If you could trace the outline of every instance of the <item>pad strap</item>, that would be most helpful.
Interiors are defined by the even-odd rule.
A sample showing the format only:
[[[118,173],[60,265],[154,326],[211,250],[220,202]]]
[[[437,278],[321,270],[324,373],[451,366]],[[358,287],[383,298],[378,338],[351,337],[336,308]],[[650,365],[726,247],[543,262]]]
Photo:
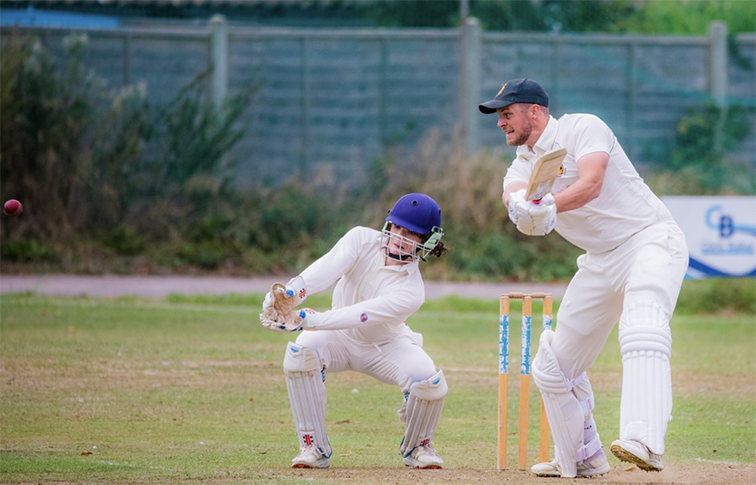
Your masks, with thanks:
[[[576,461],[581,462],[591,457],[602,449],[602,445],[600,439],[592,413],[589,411],[584,424],[583,437],[583,444],[576,452]],[[583,405],[584,401],[580,403]]]

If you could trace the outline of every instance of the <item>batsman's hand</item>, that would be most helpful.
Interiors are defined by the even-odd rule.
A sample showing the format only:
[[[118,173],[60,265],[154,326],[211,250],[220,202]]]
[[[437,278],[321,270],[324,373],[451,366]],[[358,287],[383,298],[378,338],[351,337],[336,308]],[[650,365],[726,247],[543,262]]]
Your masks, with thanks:
[[[303,317],[293,310],[297,303],[294,297],[295,293],[292,288],[279,283],[274,283],[271,287],[271,291],[266,294],[262,307],[262,312],[260,315],[261,324],[267,329],[281,333],[300,331],[303,329]]]
[[[508,206],[508,213],[510,219],[516,226],[520,221],[522,214],[526,213],[527,209],[525,197],[525,189],[521,189],[510,194]]]
[[[539,205],[535,203],[526,216],[521,218],[517,225],[517,229],[522,233],[533,236],[543,236],[551,232],[555,225],[557,217],[556,207],[552,195],[548,194]]]

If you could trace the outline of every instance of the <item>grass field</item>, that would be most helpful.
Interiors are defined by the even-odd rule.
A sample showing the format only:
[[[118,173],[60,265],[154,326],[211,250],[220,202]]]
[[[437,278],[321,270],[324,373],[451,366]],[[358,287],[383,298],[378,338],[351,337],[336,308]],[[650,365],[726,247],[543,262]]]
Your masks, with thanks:
[[[0,483],[182,484],[186,483],[335,484],[358,483],[405,484],[428,483],[556,483],[512,470],[496,472],[498,302],[449,298],[428,302],[408,323],[425,337],[425,348],[446,375],[450,388],[435,441],[446,465],[442,471],[405,470],[397,451],[403,431],[396,415],[402,397],[398,390],[354,373],[328,374],[328,429],[334,453],[330,470],[293,470],[288,467],[297,447],[281,364],[288,336],[262,330],[257,315],[261,296],[171,297],[166,299],[54,297],[31,294],[0,295]],[[756,323],[752,313],[722,316],[676,316],[672,322],[674,341],[672,365],[675,404],[667,438],[666,470],[656,475],[629,469],[610,456],[613,471],[593,481],[604,483],[752,483],[756,476]],[[618,432],[621,365],[615,330],[590,375],[596,395],[595,417],[606,449]],[[510,376],[509,463],[515,468],[518,375]],[[538,403],[537,390],[532,385],[530,461],[536,460]],[[519,329],[516,323],[511,328],[510,369],[518,369]],[[319,309],[329,306],[327,298],[317,295],[308,302]],[[513,303],[513,321],[517,321],[517,303]]]

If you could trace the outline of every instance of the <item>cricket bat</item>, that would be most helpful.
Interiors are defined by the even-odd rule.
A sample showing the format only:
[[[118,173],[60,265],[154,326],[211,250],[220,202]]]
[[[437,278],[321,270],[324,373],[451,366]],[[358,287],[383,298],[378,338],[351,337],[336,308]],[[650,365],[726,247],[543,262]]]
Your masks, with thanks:
[[[537,203],[546,195],[551,192],[554,183],[567,152],[565,148],[552,150],[547,152],[536,161],[527,186],[525,199],[529,201],[533,201]]]

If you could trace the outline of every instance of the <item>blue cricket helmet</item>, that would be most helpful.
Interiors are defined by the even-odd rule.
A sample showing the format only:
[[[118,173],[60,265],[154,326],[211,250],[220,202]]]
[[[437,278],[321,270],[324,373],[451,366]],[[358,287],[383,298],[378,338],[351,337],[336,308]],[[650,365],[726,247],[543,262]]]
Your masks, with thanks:
[[[441,211],[438,205],[432,198],[425,194],[419,193],[413,193],[402,196],[390,211],[385,221],[405,228],[421,235],[431,234],[436,227],[440,232],[441,228]]]

